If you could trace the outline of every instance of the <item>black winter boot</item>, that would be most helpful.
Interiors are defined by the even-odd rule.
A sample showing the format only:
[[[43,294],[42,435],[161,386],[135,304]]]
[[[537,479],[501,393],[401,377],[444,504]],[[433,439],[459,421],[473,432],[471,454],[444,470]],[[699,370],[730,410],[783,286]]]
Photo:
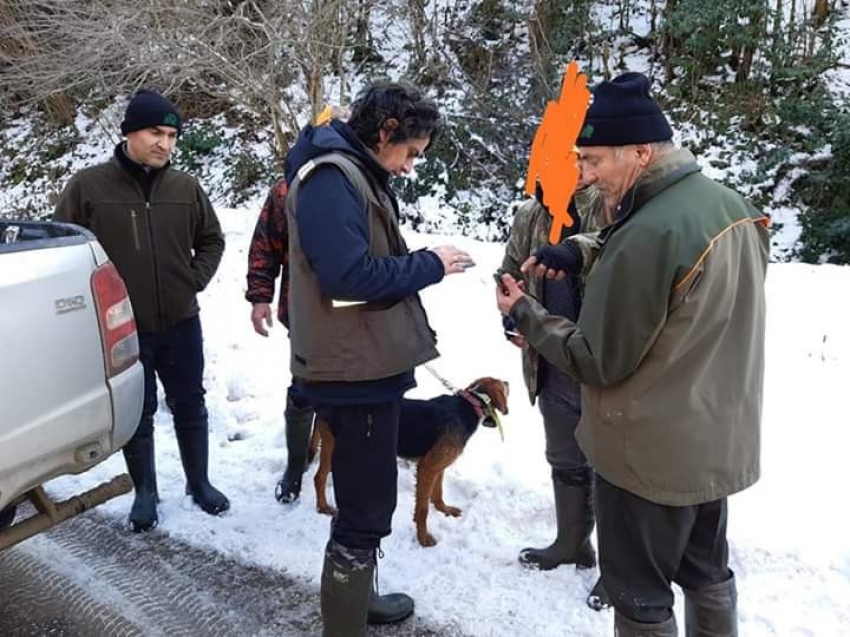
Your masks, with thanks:
[[[687,637],[737,637],[738,633],[737,622],[737,595],[734,574],[728,580],[694,591],[685,589],[685,611],[686,617],[685,624]]]
[[[543,548],[523,548],[519,555],[519,562],[527,567],[542,570],[551,570],[563,564],[575,564],[577,568],[593,568],[596,564],[596,555],[589,538],[595,524],[593,503],[592,470],[586,467],[575,471],[552,470],[552,475],[557,525],[557,537],[550,546]]]
[[[376,558],[375,563],[375,571],[369,604],[367,622],[371,624],[388,624],[400,622],[410,616],[414,611],[414,601],[410,596],[404,593],[392,593],[380,596],[378,585],[378,571]]]
[[[327,544],[321,582],[321,612],[323,623],[323,637],[365,637],[366,633],[367,618],[372,590],[375,565],[374,551],[353,549],[349,549],[331,539]]]
[[[291,503],[298,499],[300,495],[303,474],[308,464],[308,456],[310,440],[315,412],[312,406],[300,407],[295,406],[292,401],[288,401],[285,416],[286,438],[288,455],[287,460],[287,467],[282,478],[276,485],[275,494],[276,499],[282,504]]]
[[[129,516],[129,521],[133,532],[143,532],[153,530],[158,524],[157,504],[158,500],[155,465],[154,441],[152,436],[147,436],[140,438],[133,438],[122,448],[127,468],[134,485],[134,500]]]
[[[14,521],[16,514],[17,509],[16,505],[10,505],[0,511],[0,531],[7,527],[11,525]]]
[[[209,452],[208,431],[205,423],[203,426],[175,428],[176,436],[183,466],[187,481],[186,492],[205,512],[211,515],[217,515],[226,511],[231,507],[227,497],[210,484],[208,477],[208,464]]]
[[[669,619],[660,623],[647,624],[634,621],[617,612],[615,614],[615,637],[677,637],[678,633],[674,614]]]

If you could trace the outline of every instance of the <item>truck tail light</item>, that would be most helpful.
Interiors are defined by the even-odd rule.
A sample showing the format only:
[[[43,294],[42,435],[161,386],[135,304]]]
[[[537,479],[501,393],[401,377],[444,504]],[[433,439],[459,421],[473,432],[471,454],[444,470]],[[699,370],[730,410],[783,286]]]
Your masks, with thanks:
[[[92,276],[91,282],[97,311],[104,353],[107,377],[111,378],[130,367],[139,357],[139,346],[137,330],[129,297],[124,283],[117,270],[110,261],[96,269]]]

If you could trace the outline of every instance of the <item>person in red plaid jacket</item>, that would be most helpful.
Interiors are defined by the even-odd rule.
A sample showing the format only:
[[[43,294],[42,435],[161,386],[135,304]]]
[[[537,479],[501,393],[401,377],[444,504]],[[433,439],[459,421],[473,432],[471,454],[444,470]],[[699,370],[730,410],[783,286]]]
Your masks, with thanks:
[[[267,338],[269,329],[273,324],[272,307],[275,291],[275,281],[280,274],[281,280],[277,313],[278,319],[285,327],[289,327],[288,310],[289,273],[288,268],[288,234],[285,204],[287,185],[285,179],[280,179],[271,188],[260,213],[249,249],[246,298],[252,305],[251,319],[255,332]],[[295,502],[300,495],[302,476],[308,463],[308,452],[314,418],[314,407],[305,396],[297,379],[293,378],[288,390],[284,416],[288,456],[286,469],[275,490],[275,498],[283,504]]]

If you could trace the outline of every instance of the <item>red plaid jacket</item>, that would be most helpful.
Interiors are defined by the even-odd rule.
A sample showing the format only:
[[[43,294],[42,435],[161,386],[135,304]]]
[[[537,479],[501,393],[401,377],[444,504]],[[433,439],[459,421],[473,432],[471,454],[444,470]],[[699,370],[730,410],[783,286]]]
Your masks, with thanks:
[[[285,202],[288,187],[285,179],[281,179],[271,187],[260,213],[251,242],[248,257],[247,289],[245,297],[250,303],[273,303],[275,291],[275,279],[281,274],[281,282],[278,305],[278,319],[288,328],[288,301],[289,279],[288,256],[288,232]]]

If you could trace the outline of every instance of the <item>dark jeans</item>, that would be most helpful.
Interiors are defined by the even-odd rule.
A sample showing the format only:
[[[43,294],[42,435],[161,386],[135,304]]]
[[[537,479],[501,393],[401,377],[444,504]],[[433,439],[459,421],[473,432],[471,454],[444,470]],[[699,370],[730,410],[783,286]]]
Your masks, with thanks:
[[[685,589],[695,590],[725,581],[732,575],[728,567],[727,518],[727,503],[726,498],[698,505],[674,507],[653,503],[613,485],[597,474],[596,479],[596,507],[601,578],[616,610],[631,620],[644,623],[660,623],[671,617],[674,600],[671,583],[676,582]]]
[[[332,406],[322,407],[318,410],[326,418],[335,437],[335,444],[332,459],[333,482],[337,513],[332,523],[331,538],[346,548],[371,550],[379,547],[381,539],[391,534],[391,523],[397,500],[397,442],[401,400],[397,400],[370,405]]]
[[[564,373],[541,360],[540,368],[542,385],[537,398],[544,425],[546,442],[546,458],[553,470],[571,472],[584,468],[588,463],[576,440],[575,431],[581,416],[581,389],[579,383]]]
[[[139,334],[140,356],[144,371],[144,396],[143,411],[139,426],[134,435],[134,439],[153,436],[153,417],[157,409],[157,390],[156,377],[159,376],[169,400],[176,429],[192,429],[198,427],[207,428],[207,412],[205,406],[203,380],[204,363],[201,325],[199,317],[195,316],[179,323],[161,332]]]

